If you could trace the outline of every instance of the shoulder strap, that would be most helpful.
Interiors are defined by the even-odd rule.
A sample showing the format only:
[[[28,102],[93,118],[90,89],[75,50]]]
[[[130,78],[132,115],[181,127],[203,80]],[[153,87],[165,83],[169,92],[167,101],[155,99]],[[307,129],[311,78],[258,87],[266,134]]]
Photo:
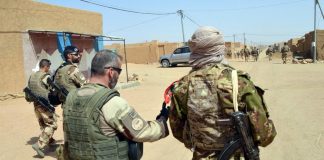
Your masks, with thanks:
[[[233,99],[234,111],[237,112],[238,110],[238,103],[237,99],[238,93],[238,77],[237,72],[236,70],[232,70],[231,75],[232,79],[233,93]]]

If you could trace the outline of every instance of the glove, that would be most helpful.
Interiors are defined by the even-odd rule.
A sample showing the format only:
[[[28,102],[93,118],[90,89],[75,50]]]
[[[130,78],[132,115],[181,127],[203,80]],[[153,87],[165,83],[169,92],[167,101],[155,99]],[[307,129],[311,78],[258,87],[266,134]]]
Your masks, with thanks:
[[[163,101],[162,108],[160,111],[159,115],[157,115],[156,120],[163,120],[163,118],[166,122],[168,120],[169,110],[170,109],[166,107],[166,103],[164,102]]]

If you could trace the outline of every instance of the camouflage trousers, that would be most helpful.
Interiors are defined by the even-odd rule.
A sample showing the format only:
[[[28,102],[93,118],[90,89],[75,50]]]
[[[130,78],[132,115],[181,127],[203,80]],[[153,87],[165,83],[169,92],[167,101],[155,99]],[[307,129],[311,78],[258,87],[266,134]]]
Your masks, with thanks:
[[[40,126],[41,133],[39,136],[38,142],[37,142],[40,149],[42,149],[48,144],[54,133],[54,132],[57,128],[57,126],[56,117],[54,113],[51,113],[45,110],[40,106],[38,104],[34,104],[35,114]]]
[[[222,151],[209,151],[203,150],[196,148],[193,154],[193,156],[192,160],[217,160],[218,156],[221,152]]]

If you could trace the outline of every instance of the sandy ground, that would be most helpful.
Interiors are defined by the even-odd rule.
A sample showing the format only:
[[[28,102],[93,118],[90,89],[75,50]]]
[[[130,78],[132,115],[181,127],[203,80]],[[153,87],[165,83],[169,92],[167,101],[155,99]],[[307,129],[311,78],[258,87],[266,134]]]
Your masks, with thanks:
[[[265,148],[261,148],[261,159],[268,160],[324,160],[324,126],[322,123],[324,120],[324,69],[324,64],[291,64],[283,65],[279,59],[268,62],[267,58],[261,55],[260,62],[250,62],[246,63],[241,60],[231,60],[230,64],[239,69],[249,72],[254,82],[266,90],[265,98],[269,108],[271,117],[275,123],[278,132],[277,136],[272,144]],[[33,110],[32,104],[28,104],[23,98],[1,101],[0,104],[0,160],[6,160],[37,159],[39,158],[31,148],[31,144],[35,143],[40,132]],[[164,89],[172,82],[189,72],[190,67],[184,66],[169,68],[160,68],[158,64],[152,65],[129,64],[128,69],[129,75],[138,74],[141,80],[141,85],[136,87],[120,90],[122,96],[147,120],[152,120],[159,112],[163,98]],[[187,160],[191,159],[191,152],[183,147],[184,146],[170,135],[170,136],[157,142],[151,143],[145,143],[143,160]],[[55,132],[54,137],[59,143],[63,143],[62,122],[62,118],[59,118],[59,129]],[[55,159],[54,148],[47,149],[47,156],[43,159]],[[125,67],[119,80],[125,81]],[[61,115],[61,109],[57,107],[57,114]]]

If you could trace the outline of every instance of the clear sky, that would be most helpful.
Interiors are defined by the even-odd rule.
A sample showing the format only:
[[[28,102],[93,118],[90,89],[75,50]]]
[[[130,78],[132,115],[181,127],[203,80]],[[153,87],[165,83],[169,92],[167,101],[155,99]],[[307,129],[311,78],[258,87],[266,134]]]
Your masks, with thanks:
[[[246,33],[246,42],[250,44],[268,44],[280,41],[286,41],[291,38],[300,37],[314,29],[314,0],[185,0],[103,0],[87,0],[87,1],[96,3],[111,7],[140,12],[161,13],[175,13],[179,10],[183,10],[185,16],[184,21],[184,25],[185,39],[188,40],[192,34],[199,26],[213,26],[222,31],[227,41],[233,41],[235,36],[236,41],[243,42],[243,33]],[[138,14],[120,11],[107,8],[87,3],[80,0],[38,0],[38,1],[55,5],[90,11],[98,12],[103,15],[103,34],[111,36],[122,37],[126,39],[126,43],[136,43],[154,40],[173,42],[181,42],[182,38],[181,23],[179,14],[161,15]],[[324,27],[323,19],[317,7],[317,27],[320,29]],[[324,6],[324,2],[319,0],[320,4]]]

